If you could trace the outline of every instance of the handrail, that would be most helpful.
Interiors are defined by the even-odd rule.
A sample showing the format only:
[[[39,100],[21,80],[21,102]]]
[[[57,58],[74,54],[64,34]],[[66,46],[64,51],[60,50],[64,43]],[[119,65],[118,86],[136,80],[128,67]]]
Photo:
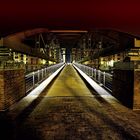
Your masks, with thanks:
[[[30,73],[25,76],[26,93],[32,90],[33,89],[40,83],[48,77],[58,69],[62,66],[64,65],[64,63],[61,63],[54,65],[44,68],[40,70],[35,71]]]
[[[98,70],[99,69],[92,68],[88,66],[77,63],[72,63],[85,73],[89,76],[95,81],[99,83],[100,85],[105,87],[105,88],[111,92],[112,92],[112,79],[113,75],[109,73]]]

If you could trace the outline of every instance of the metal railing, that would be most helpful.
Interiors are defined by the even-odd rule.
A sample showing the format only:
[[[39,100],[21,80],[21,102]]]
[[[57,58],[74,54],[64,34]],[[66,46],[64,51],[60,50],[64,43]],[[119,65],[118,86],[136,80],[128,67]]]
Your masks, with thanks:
[[[112,92],[112,77],[113,75],[106,72],[101,71],[90,67],[88,66],[77,63],[75,63],[73,64],[89,76],[94,80],[100,84],[102,86],[103,86],[111,92]]]
[[[60,64],[53,65],[46,68],[44,68],[40,70],[35,71],[30,73],[25,76],[25,83],[26,89],[26,93],[30,91],[34,88],[40,83],[48,77],[58,69],[65,64],[63,63],[58,63]]]

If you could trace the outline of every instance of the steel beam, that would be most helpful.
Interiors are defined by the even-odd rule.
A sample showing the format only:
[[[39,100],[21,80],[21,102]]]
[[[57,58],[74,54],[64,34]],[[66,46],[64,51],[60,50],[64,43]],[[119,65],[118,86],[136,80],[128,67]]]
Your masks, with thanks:
[[[4,39],[0,39],[3,41],[1,41],[3,45],[4,46],[18,52],[26,54],[32,56],[42,58],[50,61],[54,61],[55,62],[56,60],[48,56],[41,52],[38,52],[40,51],[36,48],[33,48],[28,45],[27,45],[21,42],[26,38],[37,34],[39,34],[45,32],[49,32],[47,31],[49,30],[40,28],[38,29],[30,30],[18,33],[11,35],[8,36],[3,38]]]

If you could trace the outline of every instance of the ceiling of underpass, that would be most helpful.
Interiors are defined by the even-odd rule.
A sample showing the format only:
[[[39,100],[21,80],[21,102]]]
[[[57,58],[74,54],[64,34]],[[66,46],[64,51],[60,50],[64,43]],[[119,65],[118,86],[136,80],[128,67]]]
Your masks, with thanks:
[[[35,48],[37,44],[39,34],[41,34],[43,38],[42,46],[46,47],[53,40],[59,43],[61,47],[68,48],[82,48],[79,46],[84,46],[84,43],[86,43],[86,47],[90,47],[96,49],[100,49],[98,48],[104,49],[100,55],[106,55],[127,49],[133,46],[134,42],[134,37],[140,38],[140,21],[139,17],[140,13],[139,7],[140,5],[140,1],[136,0],[131,1],[123,0],[86,0],[38,0],[40,1],[26,0],[5,0],[0,3],[0,20],[1,18],[0,27],[0,37],[6,37],[6,40],[12,39],[17,43],[21,42],[27,45],[31,47]],[[14,45],[11,46],[15,49]]]
[[[85,30],[106,29],[111,29],[129,33],[140,37],[140,21],[139,17],[140,13],[140,0],[127,1],[129,0],[113,0],[115,1],[109,0],[41,0],[37,1],[33,0],[5,0],[0,2],[0,20],[1,18],[0,27],[0,35],[5,36],[17,32],[37,28],[46,28],[50,30],[54,30],[58,29],[60,30],[64,29],[79,30]],[[69,34],[68,38],[72,37]],[[60,35],[63,36],[65,35]]]

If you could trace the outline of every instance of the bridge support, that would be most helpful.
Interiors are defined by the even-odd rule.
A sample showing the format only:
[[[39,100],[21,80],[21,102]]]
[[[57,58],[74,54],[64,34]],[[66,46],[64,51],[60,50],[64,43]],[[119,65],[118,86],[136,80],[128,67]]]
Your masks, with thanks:
[[[126,106],[135,110],[136,109],[140,109],[140,70],[138,69],[140,65],[138,62],[134,61],[136,62],[120,62],[116,63],[114,71],[113,80],[113,90],[112,94],[121,102]]]
[[[25,96],[25,84],[24,73],[24,69],[1,69],[0,72],[0,111],[6,111],[9,107],[20,99],[24,96]]]

